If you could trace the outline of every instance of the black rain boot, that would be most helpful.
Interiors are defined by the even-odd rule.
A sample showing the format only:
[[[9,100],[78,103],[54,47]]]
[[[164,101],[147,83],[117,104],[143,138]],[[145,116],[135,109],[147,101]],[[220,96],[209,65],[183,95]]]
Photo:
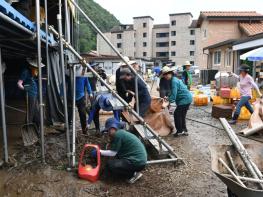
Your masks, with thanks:
[[[233,119],[229,121],[229,124],[235,125],[237,122],[238,117],[239,115],[238,114],[234,114],[232,118]]]

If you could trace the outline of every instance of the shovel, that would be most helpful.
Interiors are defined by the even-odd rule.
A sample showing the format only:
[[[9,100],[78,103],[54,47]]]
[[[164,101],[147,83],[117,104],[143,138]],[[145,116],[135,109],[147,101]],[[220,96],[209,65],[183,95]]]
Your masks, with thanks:
[[[29,103],[28,92],[26,92],[26,106],[27,110],[26,117],[26,124],[24,124],[21,128],[21,132],[24,145],[25,146],[30,146],[34,144],[38,141],[37,128],[37,126],[33,123],[29,123]]]

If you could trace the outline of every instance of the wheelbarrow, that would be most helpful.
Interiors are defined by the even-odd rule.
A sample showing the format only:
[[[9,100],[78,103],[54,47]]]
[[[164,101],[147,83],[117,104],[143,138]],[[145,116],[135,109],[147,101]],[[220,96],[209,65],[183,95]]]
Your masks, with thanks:
[[[91,182],[96,182],[99,178],[100,167],[101,165],[100,150],[99,146],[90,144],[85,144],[83,149],[81,153],[78,168],[78,176],[83,179],[87,180]],[[97,155],[96,159],[92,158],[91,157],[91,151],[95,149],[96,149]]]
[[[243,186],[234,179],[232,177],[228,172],[228,170],[219,162],[219,158],[223,158],[221,159],[226,162],[227,164],[229,160],[226,155],[226,152],[229,151],[232,157],[232,158],[237,170],[240,174],[246,172],[247,172],[247,170],[237,151],[235,150],[234,146],[230,145],[214,145],[209,147],[211,155],[211,166],[212,170],[221,181],[227,186],[228,190],[228,195],[232,197],[234,196],[241,197],[262,197],[263,195],[263,190],[252,188],[249,185]],[[262,172],[263,168],[263,146],[261,145],[249,144],[244,145],[244,146],[248,152],[254,162],[258,167],[261,172]],[[246,182],[242,180],[244,183]],[[230,166],[232,165],[227,165]]]

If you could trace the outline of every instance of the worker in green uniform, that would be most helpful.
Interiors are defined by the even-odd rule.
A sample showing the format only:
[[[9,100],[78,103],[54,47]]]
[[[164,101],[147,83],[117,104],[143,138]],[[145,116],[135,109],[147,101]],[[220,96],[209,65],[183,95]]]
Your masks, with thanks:
[[[133,134],[123,129],[123,124],[118,121],[114,118],[109,118],[105,124],[105,128],[104,132],[108,132],[110,139],[109,150],[100,150],[101,155],[104,156],[114,157],[114,159],[108,160],[106,166],[105,172],[107,177],[111,177],[125,179],[130,183],[134,183],[142,177],[142,173],[141,172],[145,167],[147,160],[147,153],[145,148],[142,142]],[[97,153],[95,149],[91,153],[93,157],[96,157]]]
[[[186,61],[184,65],[184,72],[182,74],[182,79],[185,85],[186,85],[188,89],[189,91],[192,85],[192,74],[190,72],[191,63],[188,61]]]

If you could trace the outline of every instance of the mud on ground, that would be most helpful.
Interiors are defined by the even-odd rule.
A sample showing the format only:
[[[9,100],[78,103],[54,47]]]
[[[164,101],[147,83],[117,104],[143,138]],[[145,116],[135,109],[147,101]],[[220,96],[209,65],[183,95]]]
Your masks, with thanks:
[[[15,154],[11,155],[11,159],[14,166],[6,167],[0,170],[0,196],[66,196],[70,197],[81,196],[181,196],[213,196],[217,197],[226,196],[226,187],[212,172],[210,166],[210,160],[209,145],[218,144],[230,144],[227,135],[223,130],[218,120],[211,118],[211,106],[206,107],[191,107],[187,117],[195,120],[202,121],[217,127],[216,128],[189,120],[187,122],[190,136],[175,138],[169,136],[164,139],[173,147],[178,156],[184,159],[186,165],[159,164],[148,166],[143,173],[143,178],[133,185],[129,185],[124,182],[114,180],[110,181],[99,181],[95,183],[90,183],[84,180],[79,180],[76,169],[70,172],[66,172],[67,157],[66,159],[65,134],[50,134],[46,136],[46,165],[39,164],[40,152],[40,146],[36,145],[30,148],[25,148],[17,143],[14,148]],[[80,136],[77,141],[79,144],[90,143],[97,143],[104,147],[105,139],[94,136]],[[245,127],[245,123],[242,123],[233,128],[238,130]],[[257,143],[255,142],[241,137],[242,142],[247,143]],[[80,144],[77,149],[78,155],[82,147]]]

